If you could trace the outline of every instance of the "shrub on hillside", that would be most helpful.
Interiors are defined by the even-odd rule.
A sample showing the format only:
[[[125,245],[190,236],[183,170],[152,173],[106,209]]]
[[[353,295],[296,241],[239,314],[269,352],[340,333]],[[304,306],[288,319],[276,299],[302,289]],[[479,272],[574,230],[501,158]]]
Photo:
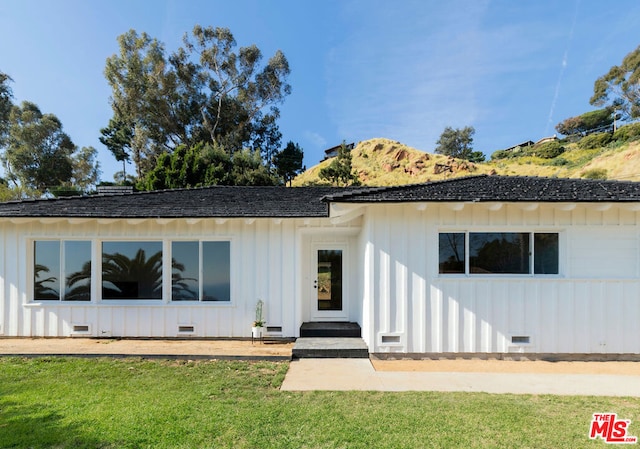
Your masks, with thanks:
[[[549,161],[546,165],[553,166],[564,166],[569,164],[569,161],[562,157],[558,157]]]
[[[598,168],[594,169],[591,169],[587,171],[582,174],[582,177],[586,179],[603,180],[607,180],[607,170],[605,169]]]
[[[578,147],[581,149],[586,150],[604,147],[612,140],[612,134],[604,132],[606,133],[597,133],[589,135],[581,139],[578,143]]]
[[[615,131],[613,136],[613,140],[620,142],[624,142],[636,140],[640,139],[640,122],[630,123],[619,128]]]
[[[529,148],[527,152],[528,155],[536,156],[545,159],[552,159],[562,154],[565,150],[564,146],[560,143],[556,141],[552,141],[550,142],[546,142],[539,145],[535,145]]]
[[[509,157],[508,151],[502,150],[497,150],[491,154],[491,160],[497,160],[504,159],[508,157]]]
[[[491,154],[491,160],[507,159],[512,158],[519,157],[525,155],[526,153],[523,148],[519,146],[515,146],[517,147],[511,149],[505,150],[498,150]]]

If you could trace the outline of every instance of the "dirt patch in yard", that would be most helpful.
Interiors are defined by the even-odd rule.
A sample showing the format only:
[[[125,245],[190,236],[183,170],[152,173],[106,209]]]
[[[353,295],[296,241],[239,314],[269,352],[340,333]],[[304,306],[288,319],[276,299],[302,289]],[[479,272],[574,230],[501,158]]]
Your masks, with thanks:
[[[166,355],[170,356],[243,357],[290,357],[293,343],[288,341],[274,340],[257,341],[229,339],[203,340],[190,340],[186,339],[172,340],[140,339],[104,339],[82,338],[0,338],[0,354],[10,354],[95,355]]]

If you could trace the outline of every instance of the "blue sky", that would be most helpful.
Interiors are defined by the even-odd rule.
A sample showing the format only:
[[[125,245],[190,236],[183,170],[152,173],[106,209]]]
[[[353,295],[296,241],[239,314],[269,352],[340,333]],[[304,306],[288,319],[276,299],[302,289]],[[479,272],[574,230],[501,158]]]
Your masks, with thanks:
[[[98,0],[0,0],[0,70],[12,76],[15,101],[29,100],[39,105],[42,111],[56,114],[77,146],[93,146],[99,150],[103,181],[111,181],[113,173],[121,168],[97,138],[111,116],[110,91],[103,74],[106,58],[118,51],[116,37],[132,28],[158,38],[170,52],[180,46],[183,34],[197,25],[229,27],[240,46],[256,44],[267,59],[280,48],[290,62],[292,93],[281,106],[280,128],[284,144],[291,139],[304,149],[306,166],[316,165],[326,147],[383,136],[431,153],[444,127],[475,126],[474,148],[489,155],[495,150],[555,133],[554,126],[561,120],[593,109],[588,102],[593,90],[593,82],[640,44],[640,1],[620,0],[612,4],[591,0],[399,0],[394,2],[374,0],[241,0],[226,1]]]

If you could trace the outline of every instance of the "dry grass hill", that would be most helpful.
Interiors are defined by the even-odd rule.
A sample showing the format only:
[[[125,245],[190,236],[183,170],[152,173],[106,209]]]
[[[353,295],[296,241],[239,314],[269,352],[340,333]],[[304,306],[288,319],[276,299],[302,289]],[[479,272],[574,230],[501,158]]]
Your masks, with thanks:
[[[561,141],[555,146],[562,146],[563,152],[552,157],[548,154],[540,157],[541,152],[536,152],[534,147],[523,149],[518,148],[507,153],[507,157],[493,159],[483,163],[473,163],[436,154],[430,154],[389,139],[375,138],[358,143],[352,151],[352,166],[363,185],[378,186],[418,183],[455,177],[479,174],[494,174],[512,176],[535,176],[573,178],[582,177],[640,181],[640,140],[610,141],[604,146],[580,144],[580,141],[571,143]],[[293,182],[293,186],[329,184],[318,177],[320,169],[328,165],[332,159],[321,162],[295,178]]]

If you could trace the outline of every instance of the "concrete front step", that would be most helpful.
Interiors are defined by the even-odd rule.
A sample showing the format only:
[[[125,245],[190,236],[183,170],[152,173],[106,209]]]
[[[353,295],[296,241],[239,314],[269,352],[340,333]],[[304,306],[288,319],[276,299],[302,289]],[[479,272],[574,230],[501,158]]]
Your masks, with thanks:
[[[300,337],[306,338],[309,337],[353,337],[357,338],[361,337],[361,328],[359,324],[354,322],[304,322],[300,329]]]
[[[302,337],[297,339],[293,346],[292,353],[292,358],[369,358],[369,352],[367,346],[362,338],[344,337]]]

